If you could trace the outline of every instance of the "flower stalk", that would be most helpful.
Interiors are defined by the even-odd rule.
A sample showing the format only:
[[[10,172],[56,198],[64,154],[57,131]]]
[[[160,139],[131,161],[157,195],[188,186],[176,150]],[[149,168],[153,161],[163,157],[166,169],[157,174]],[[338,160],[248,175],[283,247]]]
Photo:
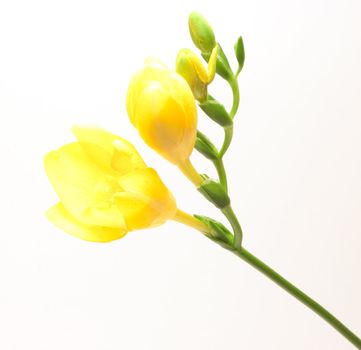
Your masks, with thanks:
[[[328,323],[350,342],[358,349],[361,349],[361,339],[354,333],[343,323],[332,314],[325,308],[289,281],[243,247],[238,250],[231,247],[228,249],[248,264],[266,276],[275,283],[306,306],[313,311]]]
[[[207,235],[211,235],[211,231],[209,227],[201,221],[197,219],[193,216],[179,209],[177,209],[177,210],[173,219],[173,220],[190,227],[195,229]]]

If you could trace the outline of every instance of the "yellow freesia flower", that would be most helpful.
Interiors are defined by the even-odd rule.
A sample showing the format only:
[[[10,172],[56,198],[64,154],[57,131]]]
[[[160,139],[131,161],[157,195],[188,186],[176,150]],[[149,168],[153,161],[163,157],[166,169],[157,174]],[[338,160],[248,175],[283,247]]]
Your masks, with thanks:
[[[207,97],[207,87],[213,80],[215,75],[218,50],[218,45],[213,48],[210,58],[208,62],[208,71],[204,66],[198,56],[192,51],[188,49],[181,49],[178,54],[176,60],[176,70],[179,74],[183,76],[188,83],[194,95],[195,99],[201,102],[205,101]]]
[[[190,88],[186,81],[182,76],[168,68],[158,60],[154,59],[147,60],[143,69],[133,76],[129,85],[127,97],[127,111],[131,122],[139,132],[144,141],[157,152],[165,158],[179,167],[193,183],[199,186],[202,180],[191,164],[189,158],[195,145],[197,129],[197,111],[194,97]]]
[[[107,242],[123,237],[128,231],[156,226],[175,217],[177,210],[175,201],[171,193],[165,186],[154,169],[147,167],[135,148],[127,141],[109,132],[98,128],[88,127],[74,127],[73,131],[78,141],[68,144],[46,155],[45,160],[45,169],[51,183],[60,199],[59,203],[49,209],[47,215],[50,221],[60,228],[69,233],[85,240],[100,242]]]

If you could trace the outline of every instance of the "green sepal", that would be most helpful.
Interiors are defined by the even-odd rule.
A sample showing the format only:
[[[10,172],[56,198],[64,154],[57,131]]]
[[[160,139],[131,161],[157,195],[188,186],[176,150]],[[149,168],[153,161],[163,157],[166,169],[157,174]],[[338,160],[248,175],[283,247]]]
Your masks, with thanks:
[[[222,60],[227,68],[232,72],[231,67],[227,58],[220,44],[218,43],[217,43],[219,47],[218,51],[218,55]]]
[[[245,58],[245,53],[243,39],[241,35],[236,42],[234,46],[234,49],[237,60],[239,65],[238,69],[239,73],[242,69],[244,64]]]
[[[228,81],[233,78],[233,73],[228,61],[228,60],[221,47],[218,42],[218,46],[219,46],[217,59],[216,70],[217,74],[221,76],[223,78]],[[204,59],[208,62],[210,57],[211,53],[203,52],[201,54]]]
[[[216,147],[214,145],[208,138],[208,137],[199,131],[197,131],[197,136],[195,146],[196,150],[206,157],[207,158],[211,160],[215,160],[218,159],[218,151]]]
[[[198,215],[194,215],[195,219],[196,218],[205,224],[210,228],[211,234],[210,238],[218,243],[222,245],[225,244],[228,246],[232,246],[233,242],[233,234],[221,223],[211,218],[204,216]]]
[[[223,105],[215,99],[209,95],[205,103],[199,104],[200,108],[214,121],[223,127],[228,126],[233,124],[233,121]]]
[[[198,191],[217,207],[221,209],[227,207],[230,203],[230,199],[227,193],[221,184],[205,176],[204,175],[205,180],[202,183],[198,189]]]

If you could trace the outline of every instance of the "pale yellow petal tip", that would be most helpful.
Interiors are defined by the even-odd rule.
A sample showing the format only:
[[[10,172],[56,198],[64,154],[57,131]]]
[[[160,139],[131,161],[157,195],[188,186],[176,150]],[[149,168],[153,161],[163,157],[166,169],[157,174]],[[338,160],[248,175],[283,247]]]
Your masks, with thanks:
[[[49,170],[50,172],[52,165],[53,167],[53,162],[59,158],[59,150],[55,150],[48,152],[44,157],[43,162],[45,170],[48,176],[49,176]]]
[[[153,66],[166,69],[169,69],[167,65],[162,61],[158,58],[154,56],[149,56],[144,60],[144,64],[146,65]]]
[[[217,44],[213,49],[209,60],[208,67],[208,84],[212,82],[215,76],[216,70],[217,58],[219,50],[219,45]]]
[[[47,210],[45,214],[49,221],[62,230],[67,233],[83,240],[93,242],[104,243],[113,241],[122,238],[128,233],[118,228],[111,228],[99,226],[93,226],[83,225],[73,217],[68,212],[60,202]]]
[[[93,124],[87,124],[83,125],[73,125],[70,130],[78,141],[83,141],[85,135],[92,134],[99,132],[97,133],[102,133],[106,132],[105,130],[97,125]]]
[[[77,136],[77,134],[85,129],[94,128],[96,127],[92,125],[79,125],[75,124],[77,125],[73,125],[70,130],[71,130],[71,132],[75,135],[73,136]]]

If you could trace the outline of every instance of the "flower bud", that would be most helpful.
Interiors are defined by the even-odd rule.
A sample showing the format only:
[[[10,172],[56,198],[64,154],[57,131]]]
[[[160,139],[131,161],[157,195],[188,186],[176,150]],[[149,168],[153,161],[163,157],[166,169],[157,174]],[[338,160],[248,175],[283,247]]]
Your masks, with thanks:
[[[194,217],[206,225],[209,229],[209,237],[214,240],[220,245],[224,245],[224,243],[227,248],[233,244],[233,234],[221,223],[213,219],[206,216],[196,215],[194,215]]]
[[[208,139],[206,135],[205,135],[199,131],[197,133],[197,138],[196,142],[195,147],[197,150],[199,152],[207,158],[211,160],[215,160],[218,159],[219,155],[218,156],[218,151],[212,142]]]
[[[183,76],[188,83],[191,89],[196,100],[203,102],[207,99],[207,85],[213,81],[215,75],[217,59],[218,47],[219,46],[215,46],[212,51],[208,64],[208,72],[201,61],[191,50],[187,49],[181,49],[178,54],[176,60],[176,72]]]
[[[222,209],[226,207],[230,204],[230,199],[226,192],[221,184],[209,178],[206,178],[198,189],[200,193],[201,193],[211,202],[218,208]]]
[[[233,124],[233,121],[229,114],[223,105],[215,99],[210,96],[208,96],[208,98],[206,102],[202,104],[200,104],[201,109],[214,121],[223,127],[228,126]]]
[[[234,46],[234,49],[235,53],[239,66],[238,70],[241,71],[243,67],[245,59],[245,53],[243,39],[241,35],[237,40]]]
[[[169,161],[177,165],[181,164],[188,160],[195,144],[197,127],[197,113],[195,101],[191,90],[186,81],[182,76],[153,60],[148,62],[142,70],[133,76],[129,85],[127,97],[127,110],[130,120],[148,146],[152,148]]]
[[[200,13],[196,12],[192,12],[189,17],[189,29],[192,40],[196,47],[203,53],[211,53],[212,49],[216,46],[216,42],[214,33],[212,28],[207,21]]]

